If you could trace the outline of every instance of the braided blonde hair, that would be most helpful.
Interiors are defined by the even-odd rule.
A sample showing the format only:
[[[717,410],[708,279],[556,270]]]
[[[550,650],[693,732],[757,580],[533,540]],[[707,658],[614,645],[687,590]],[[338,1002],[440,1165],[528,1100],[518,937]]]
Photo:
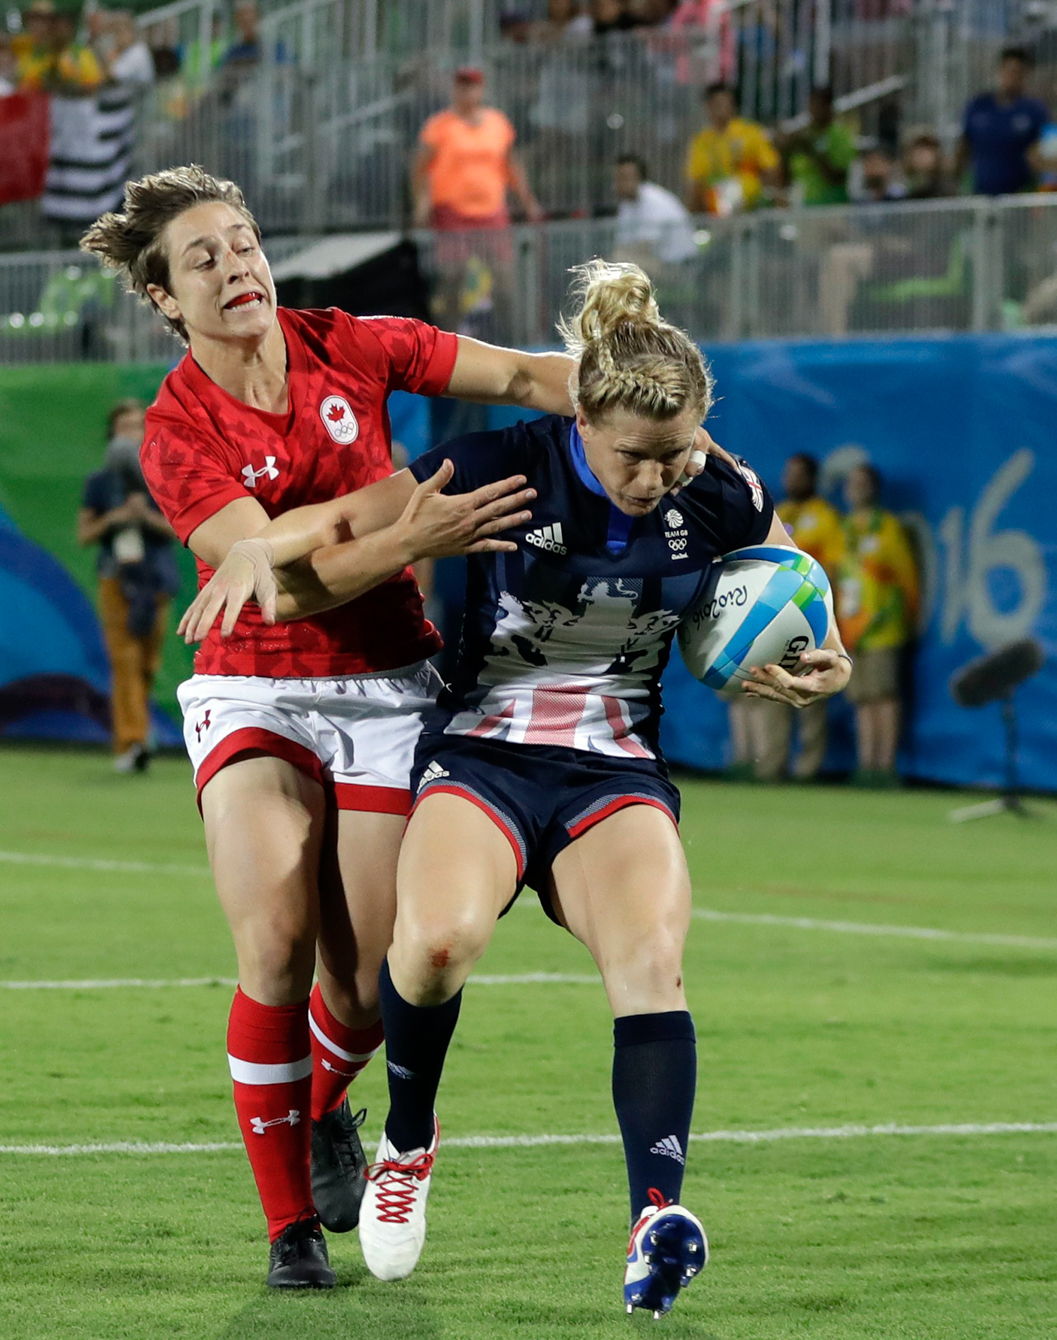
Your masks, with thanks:
[[[596,259],[572,269],[576,279],[573,290],[581,305],[572,319],[561,318],[558,328],[568,352],[580,361],[570,387],[571,398],[591,423],[615,407],[646,418],[668,420],[691,408],[702,420],[712,405],[713,378],[697,345],[681,330],[661,318],[650,279],[638,266]]]

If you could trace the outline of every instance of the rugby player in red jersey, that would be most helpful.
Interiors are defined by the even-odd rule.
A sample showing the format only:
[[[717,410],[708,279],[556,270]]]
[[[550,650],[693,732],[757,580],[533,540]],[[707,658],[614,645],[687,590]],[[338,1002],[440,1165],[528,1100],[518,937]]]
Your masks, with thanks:
[[[397,856],[410,801],[409,773],[423,714],[440,684],[426,658],[440,646],[408,565],[424,556],[511,546],[491,536],[522,519],[531,494],[520,477],[457,499],[441,496],[450,468],[418,487],[397,524],[355,541],[358,582],[341,607],[296,622],[276,623],[274,608],[246,607],[228,638],[213,629],[196,657],[194,676],[179,691],[214,881],[235,942],[239,979],[226,1037],[236,1110],[268,1224],[271,1247],[268,1284],[280,1288],[329,1287],[335,1283],[319,1224],[344,1232],[356,1225],[366,1163],[345,1089],[382,1043],[377,977],[392,937]],[[81,244],[119,272],[190,347],[148,413],[141,461],[151,491],[180,538],[196,554],[202,585],[231,550],[288,509],[345,495],[392,474],[386,397],[394,388],[568,414],[572,360],[561,354],[528,354],[481,344],[406,318],[356,319],[336,310],[303,312],[280,309],[256,223],[236,185],[183,166],[127,184],[123,212],[103,215]]]

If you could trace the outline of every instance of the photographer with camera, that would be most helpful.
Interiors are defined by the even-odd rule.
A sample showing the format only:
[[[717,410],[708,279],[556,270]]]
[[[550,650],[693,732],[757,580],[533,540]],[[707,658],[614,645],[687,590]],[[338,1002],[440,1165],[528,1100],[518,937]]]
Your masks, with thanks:
[[[144,407],[138,400],[117,401],[107,417],[107,449],[102,469],[87,478],[76,531],[81,546],[98,544],[99,612],[112,670],[111,707],[115,770],[125,773],[146,770],[150,759],[149,695],[159,665],[170,600],[178,589],[180,580],[172,545],[175,534],[152,500],[140,469],[139,452],[144,433]]]

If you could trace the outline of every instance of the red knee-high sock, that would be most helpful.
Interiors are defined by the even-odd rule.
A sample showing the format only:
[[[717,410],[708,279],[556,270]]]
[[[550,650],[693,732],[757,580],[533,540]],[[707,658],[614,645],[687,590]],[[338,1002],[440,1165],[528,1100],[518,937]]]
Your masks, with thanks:
[[[311,993],[309,1011],[313,1065],[311,1097],[312,1120],[317,1120],[340,1105],[350,1083],[383,1044],[383,1029],[380,1021],[366,1029],[353,1029],[338,1021],[325,1004],[318,982]]]
[[[229,1016],[227,1046],[236,1112],[266,1218],[271,1242],[295,1220],[314,1213],[310,1176],[310,1114],[312,1065],[306,1001],[292,1006],[265,1006],[237,989]]]

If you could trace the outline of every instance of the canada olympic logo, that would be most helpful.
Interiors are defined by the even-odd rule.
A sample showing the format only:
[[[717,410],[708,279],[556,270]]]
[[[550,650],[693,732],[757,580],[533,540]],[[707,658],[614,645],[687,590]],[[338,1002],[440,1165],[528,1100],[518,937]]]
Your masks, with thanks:
[[[357,439],[359,431],[358,422],[347,400],[343,397],[336,395],[330,395],[323,400],[319,408],[320,418],[332,439],[341,444],[348,445]]]

